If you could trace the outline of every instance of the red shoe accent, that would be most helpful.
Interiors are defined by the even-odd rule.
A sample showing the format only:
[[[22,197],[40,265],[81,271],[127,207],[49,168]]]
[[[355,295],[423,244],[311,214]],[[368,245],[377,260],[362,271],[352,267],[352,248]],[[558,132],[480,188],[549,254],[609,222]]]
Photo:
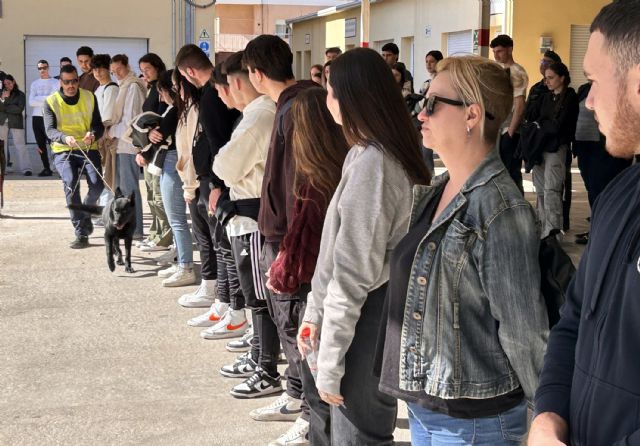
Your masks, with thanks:
[[[221,318],[215,315],[215,313],[213,313],[209,316],[209,320],[213,321],[217,321],[216,322],[220,320]]]
[[[241,328],[247,324],[247,323],[246,319],[243,323],[236,325],[228,324],[226,328],[231,331],[233,331],[237,330]]]

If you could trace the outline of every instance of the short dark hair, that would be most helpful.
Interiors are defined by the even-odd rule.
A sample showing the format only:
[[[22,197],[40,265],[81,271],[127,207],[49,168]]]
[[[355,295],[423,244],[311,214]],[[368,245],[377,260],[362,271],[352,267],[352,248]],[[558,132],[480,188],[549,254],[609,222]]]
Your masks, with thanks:
[[[248,69],[242,65],[242,61],[244,53],[243,51],[238,51],[238,52],[231,54],[225,61],[222,68],[223,69],[223,73],[227,75],[240,74],[248,76]]]
[[[72,63],[71,59],[69,57],[63,56],[65,57],[60,58],[59,62],[60,64],[64,62]]]
[[[562,60],[560,56],[555,52],[551,50],[546,50],[544,54],[543,53],[543,57],[549,58],[555,62],[562,62]]]
[[[85,55],[91,57],[95,56],[94,55],[93,49],[87,46],[81,46],[76,52],[76,56]]]
[[[279,37],[274,35],[260,35],[249,42],[244,50],[243,61],[243,65],[253,72],[257,69],[264,73],[267,78],[279,82],[284,82],[294,78],[292,66],[293,60],[293,55],[289,46],[286,42]]]
[[[139,59],[138,64],[143,63],[147,63],[153,66],[156,70],[159,75],[166,71],[166,66],[162,60],[157,54],[153,53],[147,53]]]
[[[97,54],[92,57],[91,61],[90,66],[93,69],[101,69],[99,68],[109,69],[111,61],[111,59],[110,55],[106,54]]]
[[[513,47],[513,39],[509,36],[505,34],[501,34],[494,38],[490,43],[490,48],[494,48],[500,46],[507,48],[509,47]]]
[[[38,61],[37,64],[46,64],[48,66],[49,64],[47,60],[42,59]]]
[[[632,67],[640,63],[640,10],[640,0],[617,0],[603,7],[594,20],[590,29],[591,33],[598,31],[604,36],[605,44],[616,64],[616,70],[619,77],[626,74]]]
[[[426,57],[431,56],[437,61],[443,60],[444,57],[441,51],[437,50],[430,50],[425,56],[425,60],[426,58]]]
[[[395,43],[391,42],[389,42],[382,47],[381,51],[384,51],[389,52],[395,55],[399,55],[399,48]]]
[[[189,44],[182,47],[179,51],[176,57],[175,64],[176,68],[189,68],[202,70],[209,69],[213,69],[213,65],[211,61],[203,51],[196,45],[192,44]]]
[[[226,73],[223,73],[223,62],[219,62],[221,63],[216,64],[212,75],[212,79],[211,79],[214,84],[219,85],[227,86],[229,85],[227,79]]]
[[[330,53],[337,53],[338,55],[342,54],[342,52],[341,48],[337,47],[329,47],[331,48],[327,48],[325,52],[325,56],[329,54]]]
[[[564,81],[564,86],[567,87],[571,82],[570,73],[568,67],[564,63],[560,62],[555,62],[548,66],[546,70],[551,70],[557,75],[565,78]]]
[[[75,66],[73,65],[65,65],[61,67],[60,68],[60,75],[62,75],[64,73],[70,74],[73,73],[77,74],[77,70]]]
[[[124,66],[128,66],[129,64],[129,60],[127,55],[123,54],[115,54],[111,59],[111,63],[119,63],[123,65]]]

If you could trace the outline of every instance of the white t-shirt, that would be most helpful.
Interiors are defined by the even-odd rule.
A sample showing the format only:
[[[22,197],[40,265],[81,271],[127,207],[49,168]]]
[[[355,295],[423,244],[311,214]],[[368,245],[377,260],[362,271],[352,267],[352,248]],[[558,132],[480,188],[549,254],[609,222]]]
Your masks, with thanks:
[[[525,100],[528,87],[529,79],[525,69],[520,65],[516,63],[507,68],[509,68],[510,75],[513,88],[513,93],[514,99],[522,96]],[[502,134],[504,134],[510,126],[515,106],[505,120],[502,126]]]
[[[107,127],[112,125],[113,112],[119,89],[118,85],[114,83],[109,83],[98,87],[94,93],[96,97],[97,102],[103,124]]]
[[[59,80],[52,78],[47,79],[36,79],[31,85],[29,91],[29,104],[32,108],[32,116],[43,116],[42,108],[43,108],[46,98],[59,89]]]

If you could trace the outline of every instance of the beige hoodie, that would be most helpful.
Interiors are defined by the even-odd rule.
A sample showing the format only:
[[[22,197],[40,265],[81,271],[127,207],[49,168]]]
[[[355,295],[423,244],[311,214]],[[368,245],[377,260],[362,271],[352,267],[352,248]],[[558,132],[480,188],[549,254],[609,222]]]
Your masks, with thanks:
[[[195,168],[192,156],[192,147],[194,138],[198,125],[198,109],[193,103],[188,110],[186,122],[180,118],[178,124],[175,135],[176,141],[176,147],[178,159],[176,165],[176,169],[183,182],[184,197],[186,201],[195,199],[195,192],[199,185]]]

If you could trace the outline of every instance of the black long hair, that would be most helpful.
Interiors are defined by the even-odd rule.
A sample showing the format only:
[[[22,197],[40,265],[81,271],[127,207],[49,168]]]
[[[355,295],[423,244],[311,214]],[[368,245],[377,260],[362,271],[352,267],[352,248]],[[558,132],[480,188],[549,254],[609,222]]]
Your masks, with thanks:
[[[200,95],[199,89],[192,84],[182,75],[178,69],[174,69],[172,75],[172,82],[176,87],[176,97],[175,106],[181,121],[186,122],[188,112],[191,105],[198,106]],[[180,88],[182,88],[185,97],[183,99],[180,94]]]
[[[159,76],[156,85],[159,94],[161,90],[167,91],[172,100],[175,107],[176,101],[178,94],[173,87],[173,69],[162,72]]]
[[[421,154],[421,145],[400,90],[389,67],[379,53],[369,48],[356,48],[346,52],[333,61],[329,81],[340,107],[343,131],[348,142],[352,145],[374,146],[383,151],[400,163],[410,179],[415,184],[429,184],[431,177]]]

